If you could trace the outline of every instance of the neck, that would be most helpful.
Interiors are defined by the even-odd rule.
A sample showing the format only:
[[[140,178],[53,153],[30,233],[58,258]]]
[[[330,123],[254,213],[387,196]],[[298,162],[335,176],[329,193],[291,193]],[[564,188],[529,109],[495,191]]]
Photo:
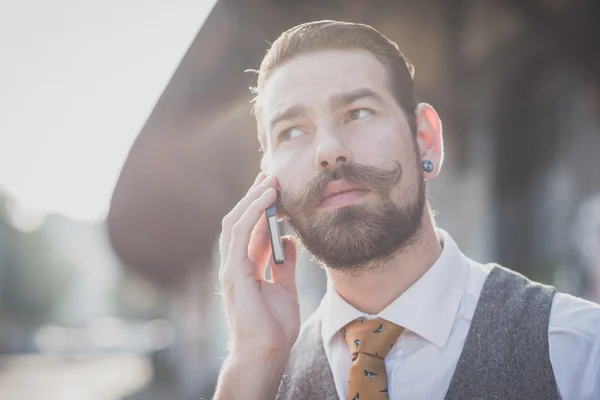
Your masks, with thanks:
[[[377,314],[402,294],[420,278],[435,262],[441,254],[442,246],[436,234],[430,213],[426,210],[423,216],[423,220],[416,236],[409,246],[403,248],[391,257],[359,272],[350,274],[339,270],[327,269],[329,278],[338,294],[354,307],[362,312],[373,315]]]

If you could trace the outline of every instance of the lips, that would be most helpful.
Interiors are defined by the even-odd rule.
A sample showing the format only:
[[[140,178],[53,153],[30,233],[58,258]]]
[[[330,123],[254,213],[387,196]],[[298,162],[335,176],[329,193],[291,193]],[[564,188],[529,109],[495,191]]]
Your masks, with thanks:
[[[352,204],[369,192],[368,190],[361,186],[342,180],[337,180],[328,183],[325,187],[323,193],[323,199],[320,205],[323,206],[327,206],[340,207]]]

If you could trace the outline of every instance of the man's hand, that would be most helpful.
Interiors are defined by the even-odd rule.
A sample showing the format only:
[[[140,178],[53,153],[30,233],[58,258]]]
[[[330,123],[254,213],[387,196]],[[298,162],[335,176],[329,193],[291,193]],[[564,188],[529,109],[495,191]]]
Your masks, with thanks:
[[[271,282],[265,276],[268,261],[271,257],[271,249],[264,212],[276,199],[277,180],[261,173],[245,196],[223,220],[220,246],[221,262],[219,278],[230,332],[230,354],[222,372],[217,391],[217,398],[274,399],[290,351],[298,336],[300,325],[300,317],[298,295],[295,282],[296,243],[293,237],[282,237],[285,263],[281,265],[271,264]]]

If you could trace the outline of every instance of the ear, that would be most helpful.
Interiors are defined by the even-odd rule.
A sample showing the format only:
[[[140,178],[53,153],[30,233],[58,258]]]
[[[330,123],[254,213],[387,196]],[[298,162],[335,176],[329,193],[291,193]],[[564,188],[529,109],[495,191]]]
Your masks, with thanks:
[[[436,110],[430,105],[426,103],[420,103],[416,108],[417,128],[418,132],[416,138],[420,156],[419,165],[422,166],[423,161],[431,161],[433,164],[433,170],[429,172],[423,171],[424,176],[426,180],[431,180],[438,176],[442,166],[444,154],[443,149],[443,142],[442,123]]]

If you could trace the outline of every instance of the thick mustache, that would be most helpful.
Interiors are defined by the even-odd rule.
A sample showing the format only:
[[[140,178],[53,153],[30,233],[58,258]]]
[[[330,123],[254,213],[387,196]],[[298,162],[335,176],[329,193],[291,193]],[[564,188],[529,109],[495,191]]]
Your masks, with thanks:
[[[399,162],[395,162],[395,167],[392,169],[387,169],[359,164],[345,164],[335,169],[322,172],[306,184],[304,188],[297,192],[292,194],[288,194],[282,193],[281,202],[284,209],[289,213],[293,213],[317,207],[323,199],[323,195],[325,187],[329,182],[342,179],[365,188],[376,192],[381,195],[388,195],[401,178],[402,172],[402,168]]]

